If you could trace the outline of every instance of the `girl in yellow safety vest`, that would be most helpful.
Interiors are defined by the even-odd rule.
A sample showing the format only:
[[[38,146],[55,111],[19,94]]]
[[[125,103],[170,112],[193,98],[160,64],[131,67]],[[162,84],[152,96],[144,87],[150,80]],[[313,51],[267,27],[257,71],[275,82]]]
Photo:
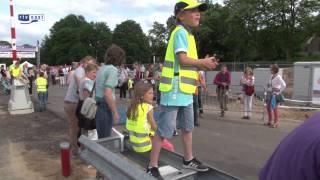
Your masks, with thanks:
[[[127,112],[127,116],[126,127],[129,132],[129,139],[133,146],[133,150],[140,153],[150,151],[152,148],[152,138],[157,127],[157,125],[154,119],[152,101],[153,103],[153,96],[154,96],[152,83],[151,84],[146,81],[139,81],[134,87],[134,96],[131,101],[130,105]],[[174,147],[168,139],[164,139],[161,145],[166,150],[174,152]]]
[[[129,132],[129,139],[133,146],[133,150],[137,152],[145,152],[150,151],[152,147],[151,142],[150,136],[152,136],[157,127],[153,114],[153,108],[152,104],[153,100],[153,88],[151,84],[147,82],[140,81],[135,85],[134,90],[134,96],[131,100],[131,102],[126,114],[127,116],[126,127]]]

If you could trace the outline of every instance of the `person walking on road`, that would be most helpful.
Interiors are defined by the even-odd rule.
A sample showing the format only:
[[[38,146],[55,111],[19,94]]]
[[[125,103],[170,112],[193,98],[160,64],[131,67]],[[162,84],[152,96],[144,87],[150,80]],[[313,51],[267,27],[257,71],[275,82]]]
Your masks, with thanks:
[[[223,117],[225,113],[228,109],[227,107],[228,97],[229,87],[231,83],[231,76],[228,70],[226,65],[221,65],[221,71],[216,75],[214,80],[214,84],[217,85],[217,89],[216,90],[219,104],[220,104],[221,113],[221,117]]]
[[[206,70],[213,70],[218,63],[214,57],[207,57],[203,59],[198,59],[196,45],[191,29],[198,27],[200,22],[200,12],[205,11],[208,6],[204,3],[199,3],[195,0],[179,0],[175,6],[175,15],[178,24],[171,34],[167,47],[165,61],[163,66],[159,88],[161,92],[160,108],[159,117],[156,121],[158,126],[157,130],[152,142],[152,150],[150,156],[150,161],[147,168],[147,173],[155,177],[161,177],[158,167],[159,158],[163,139],[170,139],[173,135],[174,130],[176,126],[176,120],[178,129],[181,129],[181,133],[184,150],[183,167],[193,169],[197,171],[208,171],[208,167],[203,164],[198,159],[193,156],[192,147],[192,132],[194,128],[193,109],[193,94],[195,93],[196,87],[195,81],[198,77],[198,68]]]

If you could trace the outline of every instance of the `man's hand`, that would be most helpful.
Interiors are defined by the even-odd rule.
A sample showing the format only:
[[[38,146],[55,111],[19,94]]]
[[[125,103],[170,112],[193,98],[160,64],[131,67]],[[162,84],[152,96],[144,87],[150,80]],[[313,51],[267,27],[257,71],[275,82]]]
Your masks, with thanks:
[[[214,57],[215,56],[209,57],[209,55],[207,55],[204,59],[200,60],[200,68],[204,70],[211,70],[215,69],[218,64],[218,62],[219,60]]]
[[[115,112],[114,114],[113,112],[113,122],[114,120],[113,124],[115,125],[119,123],[120,117],[118,113],[119,112]]]

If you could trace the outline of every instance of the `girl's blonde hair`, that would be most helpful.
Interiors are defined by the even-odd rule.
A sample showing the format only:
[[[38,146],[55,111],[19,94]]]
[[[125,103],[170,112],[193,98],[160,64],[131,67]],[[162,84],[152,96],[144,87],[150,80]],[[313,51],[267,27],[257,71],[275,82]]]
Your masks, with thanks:
[[[97,68],[99,67],[95,64],[90,63],[86,65],[88,66],[85,67],[85,72],[87,73],[91,71],[99,69]]]
[[[246,67],[245,72],[244,70],[244,74],[249,75],[253,75],[253,71],[251,67]]]
[[[126,114],[127,118],[130,119],[135,120],[138,116],[138,112],[137,110],[139,103],[141,106],[144,101],[143,102],[143,97],[149,90],[153,88],[151,84],[146,81],[139,81],[134,87],[134,96],[131,100],[129,107]]]

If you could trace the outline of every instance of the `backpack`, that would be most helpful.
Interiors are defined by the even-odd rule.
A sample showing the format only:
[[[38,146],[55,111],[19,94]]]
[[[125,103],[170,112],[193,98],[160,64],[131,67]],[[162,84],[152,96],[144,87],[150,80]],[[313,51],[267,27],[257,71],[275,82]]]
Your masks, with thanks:
[[[95,99],[93,98],[92,97],[95,86],[96,81],[90,94],[90,97],[87,97],[83,102],[80,113],[85,117],[88,119],[93,120],[95,119],[96,111],[97,111],[97,107]]]
[[[81,109],[81,111],[80,111],[82,115],[88,119],[92,119],[91,120],[95,119],[95,117],[97,109],[96,101],[91,97],[87,97],[83,102]]]
[[[245,94],[248,96],[252,96],[253,95],[255,90],[254,87],[255,86],[251,86],[245,85],[244,90]]]

